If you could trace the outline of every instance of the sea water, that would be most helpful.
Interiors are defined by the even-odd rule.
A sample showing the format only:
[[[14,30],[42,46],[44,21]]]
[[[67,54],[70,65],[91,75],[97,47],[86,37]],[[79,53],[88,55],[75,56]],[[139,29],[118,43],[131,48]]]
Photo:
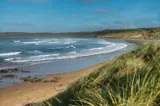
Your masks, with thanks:
[[[73,71],[81,69],[86,68],[95,64],[106,61],[112,57],[117,56],[127,51],[132,50],[135,46],[135,45],[127,42],[116,40],[105,40],[101,39],[85,38],[29,38],[27,39],[21,38],[17,39],[0,39],[0,68],[16,67],[20,67],[23,69],[31,71],[31,73],[24,74],[20,73],[16,73],[16,75],[20,77],[33,76],[43,76],[48,74],[52,74],[66,72]],[[8,83],[14,82],[18,82],[18,79],[6,79],[0,82],[0,86],[3,85],[3,86],[7,84]]]

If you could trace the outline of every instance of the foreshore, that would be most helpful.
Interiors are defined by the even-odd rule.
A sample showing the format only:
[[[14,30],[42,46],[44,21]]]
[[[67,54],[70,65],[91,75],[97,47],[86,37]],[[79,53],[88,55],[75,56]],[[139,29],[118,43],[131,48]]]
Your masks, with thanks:
[[[101,67],[101,66],[106,63],[100,63],[87,68],[85,68],[81,70],[73,69],[72,71],[74,72],[63,72],[60,74],[50,74],[42,78],[38,81],[28,81],[23,83],[17,84],[13,84],[12,86],[4,88],[0,88],[0,106],[22,106],[26,104],[36,102],[40,102],[55,96],[59,93],[64,91],[67,87],[70,84],[74,82],[81,77],[86,75],[95,70]],[[133,32],[127,31],[126,33],[126,30],[118,32],[112,33],[111,33],[109,29],[110,36],[107,35],[109,34],[99,35],[100,32],[98,32],[98,35],[89,36],[91,37],[103,39],[116,39],[127,42],[138,44],[142,44],[147,42],[151,42],[153,40],[150,40],[144,39],[144,34],[141,34],[142,31],[133,30]],[[4,38],[13,37],[17,38],[21,37],[22,33],[3,33],[1,37]],[[35,34],[23,33],[23,35],[27,35],[24,37],[29,38],[29,37],[34,38],[39,37],[39,34],[43,39],[44,35],[43,37],[44,34],[49,36],[54,34],[47,33],[37,34]],[[147,35],[147,34],[152,35],[152,32],[151,34],[145,30],[143,31],[146,32],[146,37]],[[47,68],[42,65],[43,69],[47,70]],[[70,33],[66,34],[70,36]],[[73,34],[73,37],[75,37],[75,34]],[[150,29],[146,29],[149,30],[150,32]],[[17,36],[12,36],[15,35]],[[32,36],[35,35],[37,36]],[[82,60],[85,61],[87,60]],[[80,64],[83,62],[79,63]]]
[[[40,102],[56,95],[61,92],[70,84],[75,81],[82,76],[86,75],[91,72],[101,67],[104,63],[100,63],[86,69],[84,69],[72,72],[68,72],[60,74],[49,75],[45,77],[43,77],[41,81],[37,82],[32,82],[34,83],[29,82],[20,84],[16,84],[8,88],[1,88],[0,91],[0,106],[22,106],[29,103],[36,102]]]
[[[91,72],[101,67],[104,63],[99,63],[88,68],[76,71],[71,72],[67,72],[59,74],[51,74],[44,77],[39,81],[35,82],[26,82],[19,84],[14,84],[13,86],[6,88],[1,88],[0,91],[0,106],[22,106],[29,103],[36,102],[40,102],[50,98],[57,95],[57,94],[61,92],[67,88],[67,86],[73,82],[74,82],[82,76],[86,75]],[[130,42],[138,44],[142,41],[132,42],[134,40],[127,41],[129,40],[122,40],[125,41]]]

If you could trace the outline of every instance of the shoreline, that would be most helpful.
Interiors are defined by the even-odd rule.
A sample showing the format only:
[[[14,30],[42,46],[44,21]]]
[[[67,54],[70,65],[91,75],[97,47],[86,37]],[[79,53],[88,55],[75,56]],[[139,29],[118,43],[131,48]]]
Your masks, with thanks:
[[[40,102],[49,98],[55,96],[59,93],[63,91],[68,85],[75,81],[82,76],[86,75],[95,70],[101,67],[104,63],[101,63],[94,65],[88,68],[71,72],[69,72],[58,74],[51,74],[42,78],[42,82],[38,82],[30,83],[32,82],[27,82],[20,84],[16,84],[10,87],[6,88],[0,88],[0,106],[22,106],[29,103],[36,102]]]
[[[104,64],[107,62],[96,64],[90,67],[75,71],[71,72],[64,72],[60,74],[50,74],[42,78],[42,80],[38,82],[32,82],[34,83],[29,82],[26,82],[18,84],[13,84],[12,86],[5,88],[0,88],[0,106],[21,106],[29,103],[36,102],[40,102],[57,95],[59,93],[66,89],[69,84],[74,82],[82,76],[84,76],[95,70],[99,68]],[[103,40],[110,39],[116,39],[136,44],[136,45],[140,45],[146,43],[148,43],[153,40],[135,39],[134,38],[137,38],[137,36],[133,36],[133,39],[131,37],[130,39],[118,37],[114,37],[108,38],[107,37],[103,38],[98,38],[101,39],[105,39]],[[106,61],[108,62],[110,59]],[[116,57],[115,55],[114,57]]]
[[[63,91],[70,83],[74,82],[82,76],[83,76],[101,67],[105,62],[103,63],[99,63],[87,68],[71,72],[65,72],[58,74],[50,74],[42,78],[42,80],[38,82],[32,82],[34,83],[29,82],[25,82],[18,84],[13,84],[12,86],[5,88],[0,88],[0,106],[22,106],[29,103],[36,102],[40,102],[45,100],[51,97],[55,96],[59,93]],[[140,44],[136,42],[132,42],[124,39],[120,39],[120,40],[137,44]],[[110,59],[107,61],[108,62]]]
[[[54,74],[66,72],[70,72],[73,71],[87,68],[91,66],[102,62],[106,62],[108,60],[113,57],[118,56],[124,53],[129,50],[133,49],[135,47],[133,43],[123,42],[125,41],[120,40],[116,39],[118,40],[113,39],[115,40],[109,40],[109,41],[115,43],[124,43],[124,45],[119,47],[119,46],[116,47],[112,49],[107,53],[103,53],[104,51],[101,53],[97,55],[92,55],[80,57],[80,58],[78,57],[70,59],[62,59],[50,61],[41,62],[32,64],[20,65],[16,67],[2,68],[3,69],[7,69],[18,68],[29,72],[24,74],[20,72],[16,72],[12,73],[12,71],[6,72],[7,71],[2,72],[2,76],[0,76],[1,79],[0,88],[8,87],[13,84],[19,83],[23,83],[24,80],[22,80],[27,78],[32,79],[32,78],[36,79],[40,79],[38,78],[41,77],[46,76],[50,74]],[[14,79],[12,76],[9,80],[9,78],[3,78],[3,76],[6,77],[6,75],[10,75],[11,74],[15,76]],[[98,39],[101,40],[106,40],[108,41],[108,39]],[[125,45],[127,45],[127,47],[123,47]],[[85,62],[85,64],[81,64]],[[125,49],[120,48],[122,47]],[[107,51],[109,50],[105,50]],[[62,66],[64,67],[61,67]],[[4,73],[5,72],[7,73]]]

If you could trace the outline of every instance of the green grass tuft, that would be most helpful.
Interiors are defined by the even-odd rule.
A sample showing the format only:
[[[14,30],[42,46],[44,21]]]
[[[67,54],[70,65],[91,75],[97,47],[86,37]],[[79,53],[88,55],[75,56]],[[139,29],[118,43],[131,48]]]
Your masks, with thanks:
[[[59,94],[55,97],[53,97],[48,100],[42,103],[25,105],[28,106],[156,106],[160,105],[160,63],[159,65],[160,59],[160,41],[157,41],[150,44],[144,45],[139,47],[135,50],[121,56],[115,59],[113,59],[109,61],[103,66],[97,70],[94,71],[88,75],[79,79],[78,81],[72,84],[63,92]]]

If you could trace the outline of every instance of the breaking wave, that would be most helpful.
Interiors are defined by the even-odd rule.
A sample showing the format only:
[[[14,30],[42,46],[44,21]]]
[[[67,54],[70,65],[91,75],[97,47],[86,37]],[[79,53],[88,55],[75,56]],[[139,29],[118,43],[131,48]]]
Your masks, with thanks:
[[[10,52],[6,53],[0,53],[0,57],[4,57],[9,56],[18,55],[22,53],[23,52]]]
[[[22,42],[22,44],[29,45],[34,45],[47,44],[71,44],[77,42],[77,40],[69,39],[35,39],[32,41],[26,41]]]
[[[124,48],[127,47],[127,44],[124,44],[118,43],[114,45],[112,43],[112,48],[107,46],[106,47],[94,48],[83,51],[78,52],[74,51],[70,52],[69,53],[64,55],[56,54],[51,54],[41,55],[33,56],[26,58],[19,58],[21,57],[14,58],[9,58],[4,60],[6,61],[19,63],[28,62],[33,62],[48,61],[53,60],[64,59],[68,59],[77,58],[89,56],[102,54],[111,53]]]

